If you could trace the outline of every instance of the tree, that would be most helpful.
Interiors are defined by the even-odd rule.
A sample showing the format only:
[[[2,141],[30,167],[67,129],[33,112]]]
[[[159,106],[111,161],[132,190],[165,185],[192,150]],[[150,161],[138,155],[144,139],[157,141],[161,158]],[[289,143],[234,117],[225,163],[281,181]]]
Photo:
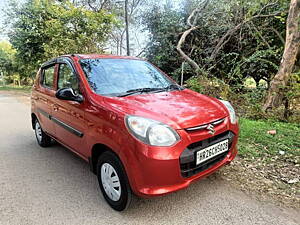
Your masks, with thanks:
[[[282,103],[284,87],[287,85],[290,76],[293,70],[299,48],[300,44],[300,32],[299,28],[300,18],[300,0],[291,0],[289,12],[286,24],[286,39],[284,52],[282,58],[279,69],[277,73],[271,81],[270,86],[263,109],[266,110],[271,109],[278,106]]]
[[[83,6],[94,11],[98,12],[104,9],[113,13],[116,15],[118,21],[118,25],[114,26],[109,38],[109,42],[107,44],[107,49],[115,54],[122,55],[124,49],[127,55],[133,55],[137,52],[140,52],[141,47],[140,44],[140,40],[144,38],[140,34],[140,30],[137,22],[142,15],[139,14],[140,9],[143,8],[141,6],[146,4],[147,0],[85,0],[77,0],[75,4]],[[153,0],[150,1],[153,2]],[[126,45],[123,44],[126,43]]]
[[[7,20],[10,29],[8,33],[11,43],[16,50],[16,57],[19,62],[20,68],[22,72],[22,76],[34,76],[37,69],[41,63],[55,56],[73,53],[91,53],[102,52],[106,41],[114,23],[116,23],[115,16],[105,10],[101,10],[97,12],[89,10],[81,6],[77,7],[69,1],[41,0],[29,0],[20,6],[12,3]]]
[[[5,75],[9,75],[14,72],[14,68],[15,53],[16,53],[15,49],[12,48],[11,44],[7,41],[1,41],[0,44],[0,72]]]
[[[139,9],[142,4],[142,0],[123,0],[121,1],[116,1],[112,6],[112,10],[116,12],[117,17],[120,24],[119,26],[115,26],[111,35],[112,40],[109,44],[116,47],[116,54],[123,54],[123,49],[126,49],[126,54],[129,55],[133,55],[135,49],[140,49],[139,42],[139,26],[137,26],[137,21],[136,14],[138,13]],[[123,45],[125,37],[126,48]],[[135,45],[133,49],[132,45]]]
[[[104,46],[107,40],[113,25],[116,21],[113,14],[111,14],[103,10],[96,12],[84,9],[83,7],[76,7],[70,2],[66,1],[65,3],[55,4],[51,4],[48,10],[50,18],[45,21],[46,30],[43,33],[49,38],[48,42],[43,44],[46,56],[51,57],[63,54],[72,53],[99,53],[103,52]]]
[[[20,86],[20,77],[18,71],[18,67],[16,63],[16,57],[15,59],[16,50],[12,48],[12,45],[7,41],[1,41],[0,44],[0,78],[2,78],[2,84],[6,83],[5,82],[5,80],[12,81],[13,81],[19,84]]]
[[[145,55],[148,60],[156,65],[164,71],[168,72],[171,75],[176,79],[179,74],[177,70],[180,68],[182,61],[179,54],[176,50],[176,45],[180,37],[180,35],[184,30],[184,19],[182,14],[178,13],[175,9],[168,5],[161,7],[155,4],[151,9],[145,13],[142,22],[144,26],[146,31],[150,33],[149,37],[148,46],[145,50]]]
[[[256,0],[252,1],[240,0],[210,0],[208,5],[205,0],[186,0],[182,2],[181,10],[161,5],[150,8],[143,18],[146,28],[150,33],[150,39],[146,53],[146,57],[151,61],[157,64],[164,70],[171,74],[176,79],[181,71],[182,61],[191,62],[184,65],[184,81],[197,74],[201,67],[201,74],[211,77],[220,79],[233,86],[239,85],[241,87],[246,77],[252,77],[257,83],[262,79],[269,82],[272,75],[277,72],[280,61],[280,56],[283,51],[283,46],[282,41],[285,29],[284,21],[286,20],[288,4],[283,0],[275,2]],[[206,6],[204,10],[201,7]]]

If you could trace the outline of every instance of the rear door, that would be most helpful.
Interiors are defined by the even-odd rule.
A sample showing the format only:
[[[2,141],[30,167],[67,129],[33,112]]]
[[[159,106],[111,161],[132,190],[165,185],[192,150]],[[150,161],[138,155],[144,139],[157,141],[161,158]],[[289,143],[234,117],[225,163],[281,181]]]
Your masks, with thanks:
[[[55,63],[52,64],[49,64],[41,68],[40,75],[39,86],[38,84],[35,90],[36,90],[35,100],[38,119],[39,119],[43,131],[53,136],[55,133],[54,125],[52,121],[50,120],[52,113],[52,109],[54,104],[53,100],[55,97],[55,72],[57,68],[56,67]]]
[[[52,120],[55,125],[56,138],[65,145],[75,151],[80,155],[85,158],[84,153],[83,154],[86,144],[84,134],[87,126],[84,117],[84,102],[81,103],[74,101],[63,100],[56,98],[54,103],[52,116]],[[66,88],[72,88],[76,94],[81,94],[80,86],[78,77],[76,72],[72,63],[69,59],[64,58],[60,58],[58,61],[57,85],[57,89]]]

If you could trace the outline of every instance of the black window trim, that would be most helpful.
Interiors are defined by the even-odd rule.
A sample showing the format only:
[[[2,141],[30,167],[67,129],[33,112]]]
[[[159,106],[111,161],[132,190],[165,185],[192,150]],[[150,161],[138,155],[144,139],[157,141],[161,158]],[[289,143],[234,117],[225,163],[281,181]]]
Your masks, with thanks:
[[[72,61],[72,60],[66,57],[60,57],[62,58],[58,58],[56,61],[57,64],[67,64],[72,70],[75,75],[76,75],[77,79],[79,78],[78,75],[78,74]]]

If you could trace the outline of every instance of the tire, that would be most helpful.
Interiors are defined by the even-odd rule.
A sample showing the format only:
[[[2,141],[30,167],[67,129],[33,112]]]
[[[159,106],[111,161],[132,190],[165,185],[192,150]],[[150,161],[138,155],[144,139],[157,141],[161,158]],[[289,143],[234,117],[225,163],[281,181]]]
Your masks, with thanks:
[[[132,196],[132,192],[128,180],[124,167],[119,159],[114,153],[110,152],[105,152],[99,156],[97,167],[97,175],[100,188],[104,197],[106,201],[114,210],[118,211],[122,211],[128,208],[130,204]],[[118,186],[119,183],[119,188]]]
[[[49,147],[51,144],[51,137],[48,136],[42,129],[40,124],[38,120],[36,118],[34,125],[35,134],[38,144],[42,147]]]

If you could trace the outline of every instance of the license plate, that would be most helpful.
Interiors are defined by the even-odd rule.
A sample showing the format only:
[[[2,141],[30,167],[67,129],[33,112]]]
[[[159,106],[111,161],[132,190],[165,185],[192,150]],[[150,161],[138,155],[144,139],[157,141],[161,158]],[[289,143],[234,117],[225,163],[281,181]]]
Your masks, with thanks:
[[[228,139],[225,140],[220,142],[206,148],[201,150],[196,153],[196,165],[197,165],[220,154],[224,152],[228,151]]]

